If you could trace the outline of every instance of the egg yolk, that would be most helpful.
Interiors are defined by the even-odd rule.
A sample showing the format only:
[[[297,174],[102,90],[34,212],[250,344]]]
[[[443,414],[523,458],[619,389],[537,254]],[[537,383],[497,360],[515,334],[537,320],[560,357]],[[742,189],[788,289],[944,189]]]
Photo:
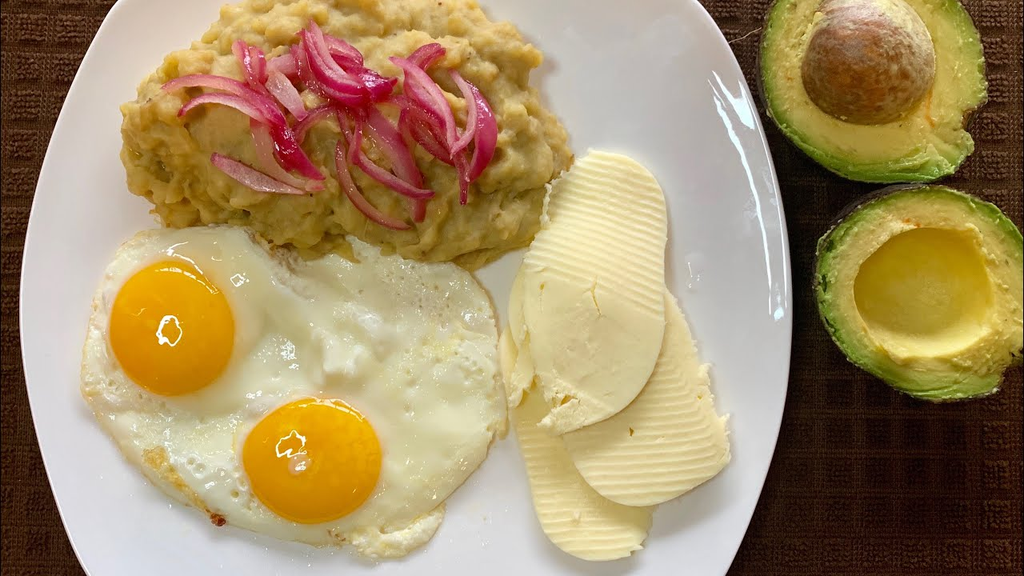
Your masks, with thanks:
[[[302,524],[315,524],[340,518],[357,509],[375,490],[381,467],[381,450],[375,431],[361,413],[340,400],[303,399],[280,407],[258,422],[244,441],[241,458],[253,492],[265,506],[283,518]]]
[[[125,373],[138,385],[158,395],[171,396],[193,392],[211,383],[222,373],[230,358],[234,342],[234,320],[225,295],[193,265],[184,261],[168,260],[153,264],[137,272],[123,285],[115,299],[110,316],[109,337],[113,352]]]

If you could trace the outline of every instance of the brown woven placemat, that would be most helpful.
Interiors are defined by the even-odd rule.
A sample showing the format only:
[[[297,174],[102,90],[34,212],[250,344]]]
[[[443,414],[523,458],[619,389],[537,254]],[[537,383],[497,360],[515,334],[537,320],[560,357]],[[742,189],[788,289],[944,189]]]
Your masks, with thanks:
[[[738,574],[1022,574],[1022,371],[1011,372],[1003,391],[989,399],[953,405],[931,405],[910,400],[849,365],[820,326],[812,301],[810,274],[815,242],[835,213],[871,187],[842,181],[801,155],[765,120],[784,197],[792,249],[795,321],[789,396],[778,448],[762,497],[731,573]],[[2,429],[2,575],[56,575],[81,573],[56,511],[39,455],[27,400],[18,339],[18,285],[24,236],[35,183],[54,122],[82,55],[112,2],[105,0],[2,0],[2,331]],[[1022,8],[1021,0],[975,0],[966,3],[982,34],[986,52],[991,99],[973,128],[978,150],[949,184],[994,201],[1021,227],[1022,219]],[[755,56],[766,0],[703,0],[723,30],[753,86]]]

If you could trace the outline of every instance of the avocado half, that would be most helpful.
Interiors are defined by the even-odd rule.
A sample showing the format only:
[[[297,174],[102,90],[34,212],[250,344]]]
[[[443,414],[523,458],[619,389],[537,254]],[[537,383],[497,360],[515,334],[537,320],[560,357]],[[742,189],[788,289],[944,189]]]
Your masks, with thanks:
[[[970,16],[957,0],[776,0],[768,10],[759,53],[760,85],[767,112],[784,134],[815,161],[847,179],[876,183],[929,182],[953,173],[974,150],[974,142],[967,129],[971,117],[988,99],[982,43]]]
[[[853,363],[911,396],[934,401],[958,400],[986,395],[996,391],[1008,366],[1020,363],[1024,330],[1024,264],[1021,231],[994,205],[943,185],[888,187],[865,197],[845,211],[838,221],[818,242],[814,286],[819,313],[833,340]]]

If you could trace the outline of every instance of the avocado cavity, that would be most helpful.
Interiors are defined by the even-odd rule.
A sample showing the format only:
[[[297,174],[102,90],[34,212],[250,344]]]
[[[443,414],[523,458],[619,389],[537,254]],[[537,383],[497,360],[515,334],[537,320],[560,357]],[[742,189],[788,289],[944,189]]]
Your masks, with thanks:
[[[854,291],[857,308],[874,340],[894,356],[901,357],[946,354],[960,350],[976,342],[985,330],[985,320],[991,311],[992,291],[981,253],[970,233],[936,228],[918,228],[901,233],[888,240],[862,264],[855,280]]]

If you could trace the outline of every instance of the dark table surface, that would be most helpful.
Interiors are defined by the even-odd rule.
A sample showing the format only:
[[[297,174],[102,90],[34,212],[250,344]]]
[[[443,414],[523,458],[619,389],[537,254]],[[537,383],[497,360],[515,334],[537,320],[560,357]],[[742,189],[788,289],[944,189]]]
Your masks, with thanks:
[[[764,119],[783,194],[792,249],[795,319],[789,395],[777,451],[754,517],[732,569],[733,574],[1022,574],[1022,371],[1011,370],[1003,390],[991,398],[959,404],[933,405],[910,400],[848,364],[822,329],[814,308],[810,283],[814,244],[836,212],[873,187],[847,182],[827,172],[800,154]],[[108,0],[2,0],[2,331],[2,429],[2,575],[60,575],[81,573],[60,521],[41,462],[26,395],[18,335],[18,286],[24,237],[35,184],[54,122],[85,50],[112,2]],[[972,129],[978,149],[949,184],[997,203],[1020,228],[1022,219],[1022,0],[973,0],[965,3],[982,34],[987,59],[990,100]],[[756,48],[766,0],[703,0],[730,42],[754,90]]]

